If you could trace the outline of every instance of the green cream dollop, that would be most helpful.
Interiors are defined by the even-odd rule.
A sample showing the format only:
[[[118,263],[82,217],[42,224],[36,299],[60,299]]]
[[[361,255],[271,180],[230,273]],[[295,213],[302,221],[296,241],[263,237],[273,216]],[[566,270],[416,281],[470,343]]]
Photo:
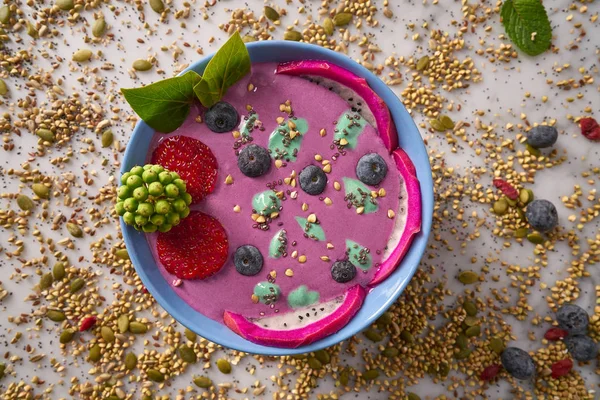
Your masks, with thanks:
[[[368,187],[358,180],[345,177],[343,179],[346,198],[348,202],[352,202],[352,204],[355,208],[364,207],[364,214],[371,213],[377,211],[378,207],[376,200],[371,195],[371,191]]]
[[[301,118],[293,118],[290,120],[286,120],[273,131],[269,137],[268,148],[273,158],[292,162],[295,161],[305,134],[308,132],[308,124],[306,120]],[[294,131],[299,132],[292,138],[290,135],[291,129],[289,128],[288,121],[292,121],[296,126]]]
[[[336,125],[334,138],[337,140],[346,139],[348,143],[347,143],[346,147],[353,149],[355,148],[358,142],[358,137],[362,134],[367,123],[362,116],[358,113],[350,111],[345,111],[338,119]]]
[[[325,234],[323,230],[319,224],[313,223],[308,223],[308,219],[300,217],[296,217],[296,220],[302,229],[308,236],[311,239],[319,241],[325,241]]]
[[[271,240],[269,248],[269,257],[277,259],[284,255],[283,254],[287,253],[287,236],[286,232],[283,228],[275,234]]]
[[[351,240],[347,239],[346,242],[346,253],[347,251],[349,261],[355,266],[360,269],[364,271],[369,270],[372,266],[372,257],[368,249],[355,242]]]
[[[273,212],[279,212],[280,207],[281,203],[279,199],[272,190],[268,190],[261,193],[256,194],[253,198],[252,203],[252,207],[258,214],[265,215],[269,215]]]
[[[319,293],[316,291],[309,291],[306,285],[303,285],[290,292],[287,298],[288,304],[291,308],[299,308],[308,306],[314,304],[318,302],[320,297]]]
[[[271,304],[276,302],[279,298],[281,294],[281,290],[279,286],[273,283],[265,281],[261,281],[255,286],[253,291],[254,295],[258,297],[260,302],[264,304]]]

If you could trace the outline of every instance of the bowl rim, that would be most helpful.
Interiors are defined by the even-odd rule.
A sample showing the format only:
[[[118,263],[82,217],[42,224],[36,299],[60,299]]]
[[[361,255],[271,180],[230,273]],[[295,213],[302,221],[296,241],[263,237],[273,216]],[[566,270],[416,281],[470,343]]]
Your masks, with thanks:
[[[410,142],[411,151],[406,151],[416,168],[421,191],[422,215],[421,230],[415,237],[400,264],[388,278],[374,288],[370,289],[369,293],[387,282],[389,286],[397,278],[390,291],[385,292],[386,299],[383,303],[371,305],[375,309],[365,318],[358,321],[355,315],[350,322],[339,331],[313,343],[296,348],[283,348],[260,345],[249,341],[231,331],[237,338],[230,340],[202,327],[196,320],[206,320],[217,323],[229,330],[224,324],[210,319],[192,308],[179,297],[167,281],[167,287],[172,288],[169,296],[156,286],[147,270],[143,266],[133,238],[144,235],[125,223],[119,218],[123,237],[132,263],[143,284],[158,303],[162,307],[181,324],[205,338],[224,347],[248,353],[275,356],[293,355],[315,351],[332,346],[353,336],[367,328],[396,301],[406,287],[416,271],[426,247],[431,227],[433,211],[433,183],[428,153],[418,128],[400,100],[388,86],[369,70],[347,56],[319,46],[300,42],[282,41],[260,41],[246,44],[252,58],[268,56],[276,60],[270,62],[281,62],[304,59],[325,59],[342,67],[366,79],[368,84],[384,101],[390,110],[399,135],[399,144]],[[148,135],[141,131],[153,130],[141,118],[134,127],[123,157],[120,176],[136,164],[131,162],[138,149],[137,142],[148,141]],[[190,70],[201,73],[215,53],[213,53],[189,65],[180,75]],[[174,297],[174,302],[184,302],[180,306],[190,308],[195,314],[177,308],[168,297]],[[310,58],[293,56],[294,52],[313,54]],[[369,294],[360,309],[365,307]]]

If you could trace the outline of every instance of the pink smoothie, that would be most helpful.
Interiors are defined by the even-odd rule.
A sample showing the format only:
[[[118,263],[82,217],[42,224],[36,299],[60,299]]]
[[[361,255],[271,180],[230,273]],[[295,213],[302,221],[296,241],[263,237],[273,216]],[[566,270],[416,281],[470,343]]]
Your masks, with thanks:
[[[346,154],[342,156],[333,144],[336,122],[352,111],[343,98],[326,88],[299,77],[275,74],[276,63],[253,64],[251,73],[229,89],[223,100],[233,105],[243,119],[248,117],[247,105],[252,107],[264,129],[252,129],[253,143],[268,148],[269,136],[278,126],[277,117],[289,118],[286,112],[280,112],[280,104],[290,101],[294,116],[306,120],[308,127],[295,160],[280,168],[273,163],[268,175],[257,178],[248,178],[239,171],[235,147],[236,140],[232,133],[214,134],[205,124],[195,121],[203,112],[201,107],[194,108],[185,124],[175,132],[167,135],[155,133],[148,158],[162,138],[175,135],[184,135],[200,140],[210,148],[218,160],[218,176],[215,190],[198,204],[193,204],[190,209],[202,211],[218,219],[226,230],[229,242],[229,259],[218,274],[204,280],[186,280],[179,286],[173,287],[176,293],[194,309],[219,322],[223,322],[223,313],[227,310],[249,317],[267,316],[292,310],[287,302],[287,294],[302,285],[306,285],[310,291],[318,292],[321,302],[340,295],[357,283],[364,286],[373,278],[394,227],[395,220],[388,218],[388,210],[399,210],[400,178],[394,162],[374,128],[367,124],[354,149],[346,148]],[[360,157],[373,151],[382,156],[388,165],[388,174],[379,186],[369,188],[376,191],[383,187],[387,195],[376,199],[378,208],[375,212],[359,215],[354,207],[348,208],[345,196],[343,178],[357,179],[355,168]],[[346,259],[346,239],[351,240],[370,250],[373,265],[367,272],[357,268],[357,276],[350,282],[343,284],[335,282],[330,275],[333,261]],[[312,196],[302,191],[298,184],[293,187],[282,182],[294,172],[298,173],[309,164],[324,167],[315,157],[332,162],[327,187],[321,195]],[[255,195],[271,188],[286,192],[278,217],[271,222],[268,230],[257,229],[252,217],[252,200]],[[265,262],[259,275],[249,277],[238,274],[233,263],[233,254],[238,247],[247,244],[253,245],[261,251]],[[252,296],[255,284],[267,281],[271,270],[277,274],[273,282],[281,288],[281,297],[272,305],[252,302]],[[316,214],[325,235],[325,241],[316,241],[305,237],[303,229],[296,220],[296,216],[306,218],[311,214]],[[288,242],[287,257],[269,258],[269,245],[274,235],[281,229],[286,229]],[[156,255],[156,239],[159,233],[147,234],[154,256],[164,278],[171,284],[177,278],[165,270]],[[228,174],[233,178],[233,184],[225,184]],[[341,190],[335,190],[333,182],[340,182]],[[299,255],[306,256],[306,263],[299,262]],[[286,276],[287,269],[293,270],[293,276]],[[319,134],[323,128],[328,133],[323,137]],[[309,206],[307,211],[302,210],[303,203]],[[331,205],[326,205],[325,198],[331,199]],[[234,206],[239,206],[240,212],[234,212]],[[297,251],[298,257],[292,258],[293,251]],[[292,192],[297,192],[297,198],[292,198]],[[322,261],[325,256],[331,261]],[[250,83],[254,90],[248,90]]]

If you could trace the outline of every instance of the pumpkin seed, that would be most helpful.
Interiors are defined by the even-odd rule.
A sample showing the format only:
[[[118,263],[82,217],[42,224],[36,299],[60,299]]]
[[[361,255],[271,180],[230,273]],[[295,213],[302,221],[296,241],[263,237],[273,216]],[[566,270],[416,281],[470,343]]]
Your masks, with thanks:
[[[73,237],[80,238],[83,236],[83,232],[80,226],[74,223],[73,223],[70,222],[66,224],[66,227],[68,231]]]
[[[468,346],[468,338],[462,333],[458,335],[455,341],[456,346],[460,349],[466,349]]]
[[[104,340],[105,342],[109,343],[114,342],[115,338],[114,332],[113,331],[110,327],[106,326],[103,326],[101,329],[101,336]]]
[[[101,349],[99,345],[97,344],[95,344],[95,345],[91,347],[89,352],[88,359],[93,362],[98,362],[101,358]]]
[[[504,197],[501,198],[503,199],[512,207],[516,206],[518,202],[519,201],[508,198],[504,196]]]
[[[365,330],[364,334],[367,338],[368,339],[373,342],[378,342],[382,340],[383,338],[383,336],[378,332],[373,329],[370,329],[366,331]]]
[[[157,382],[159,383],[164,381],[165,379],[164,375],[159,371],[155,369],[148,369],[146,373],[147,373],[148,378],[152,381]]]
[[[91,51],[87,49],[80,49],[74,53],[72,57],[73,61],[80,62],[78,63],[85,62],[86,62],[90,60],[92,56],[92,51]]]
[[[399,353],[399,351],[397,348],[391,347],[387,347],[382,353],[385,357],[390,358],[396,357]]]
[[[135,368],[136,368],[138,360],[137,356],[133,353],[128,353],[125,358],[125,366],[127,370],[131,370]]]
[[[6,368],[6,364],[2,363],[0,363],[0,379],[2,379],[4,377]]]
[[[74,336],[74,331],[71,329],[64,329],[66,330],[62,331],[59,337],[59,340],[61,344],[65,344],[71,342]]]
[[[421,400],[420,396],[412,392],[408,392],[407,395],[407,399],[410,400]]]
[[[122,400],[116,395],[111,395],[107,397],[106,396],[105,400]],[[109,386],[111,386],[110,384]]]
[[[129,323],[129,331],[134,334],[143,334],[147,332],[148,328],[146,324],[140,322],[134,321],[133,321]]]
[[[379,375],[379,371],[376,369],[371,369],[373,370],[368,370],[362,375],[365,380],[370,381],[376,379]]]
[[[305,354],[294,354],[296,355],[292,355],[291,357],[296,360],[303,360],[307,358],[307,355]]]
[[[295,30],[289,30],[285,32],[284,33],[284,40],[293,41],[300,41],[302,38],[302,34],[299,32]]]
[[[28,35],[33,38],[38,38],[39,34],[39,33],[34,24],[33,25],[30,21],[26,21],[26,30]]]
[[[472,350],[470,349],[463,349],[454,355],[454,358],[458,360],[462,360],[468,358],[472,352]]]
[[[525,205],[526,205],[533,200],[533,196],[530,197],[530,191],[526,189],[521,189],[519,193],[519,201]]]
[[[255,42],[257,40],[253,37],[248,35],[244,35],[246,36],[243,36],[242,41],[245,43]]]
[[[390,325],[392,322],[392,314],[389,312],[384,312],[378,319],[377,321],[377,325],[383,327]]]
[[[179,354],[182,360],[188,363],[192,364],[197,362],[197,356],[193,349],[186,345],[181,345],[179,348]]]
[[[454,121],[448,116],[447,115],[443,115],[439,117],[439,119],[441,123],[445,128],[450,130],[454,129],[455,125]]]
[[[280,14],[273,8],[269,6],[265,6],[264,9],[264,14],[268,19],[272,21],[276,21],[280,19]]]
[[[94,21],[94,23],[92,27],[92,32],[93,36],[98,38],[103,36],[106,30],[106,22],[104,18],[100,17]]]
[[[49,188],[43,184],[37,183],[36,183],[32,185],[32,189],[33,191],[39,198],[46,199],[49,197]]]
[[[82,289],[84,286],[85,285],[85,281],[81,278],[76,278],[70,282],[70,293],[75,293]]]
[[[48,310],[46,314],[46,316],[52,321],[57,322],[61,322],[65,320],[66,320],[66,316],[62,311],[58,310]]]
[[[124,314],[123,314],[118,317],[117,322],[117,327],[119,331],[119,333],[123,334],[127,332],[129,330],[129,326],[130,324],[128,315]]]
[[[61,280],[65,277],[66,273],[64,263],[60,262],[57,262],[54,266],[52,272],[54,279],[58,281]]]
[[[315,357],[323,364],[329,364],[331,360],[330,354],[327,351],[323,350],[319,350],[315,352]]]
[[[3,5],[5,6],[0,7],[0,23],[4,24],[8,24],[10,21],[11,12],[9,6],[7,5]]]
[[[353,14],[346,12],[336,14],[333,18],[333,22],[335,26],[344,26],[348,25],[351,21],[353,17]]]
[[[21,194],[19,195],[18,195],[16,200],[17,204],[21,210],[27,211],[32,209],[34,206],[33,202],[28,196]]]
[[[36,135],[42,139],[43,141],[50,142],[54,142],[55,138],[55,134],[50,130],[41,128],[36,131]]]
[[[479,275],[471,270],[466,270],[468,271],[463,271],[459,273],[458,278],[459,281],[464,284],[472,284],[478,281],[479,279]]]
[[[470,301],[465,301],[463,304],[463,308],[469,317],[470,316],[475,316],[477,313],[477,308],[476,304]]]
[[[328,17],[324,19],[323,24],[323,29],[325,33],[329,36],[333,35],[334,31],[334,25],[332,20],[330,20],[332,19]]]
[[[446,130],[446,129],[439,120],[435,119],[431,119],[429,122],[432,128],[437,131],[440,132],[445,132]]]
[[[520,228],[516,230],[515,235],[516,238],[523,238],[527,236],[529,232],[529,229],[527,228]]]
[[[114,138],[113,132],[110,130],[106,130],[102,133],[101,140],[101,144],[103,148],[106,148],[112,145]]]
[[[127,249],[120,249],[115,252],[116,257],[123,260],[129,260],[130,258]]]
[[[489,348],[497,354],[501,354],[504,350],[505,346],[504,347],[504,342],[500,339],[496,337],[494,337],[490,339]]]
[[[308,359],[308,364],[310,368],[314,370],[318,370],[322,369],[322,364],[317,358],[313,357],[312,357]]]
[[[509,205],[505,198],[501,198],[493,204],[493,210],[496,215],[505,215],[508,210]]]
[[[47,273],[43,275],[42,275],[40,280],[40,284],[39,285],[41,290],[44,290],[50,288],[53,282],[53,277],[51,273]]]
[[[212,386],[212,381],[210,378],[203,376],[198,376],[193,378],[193,381],[196,386],[206,389]]]
[[[471,316],[467,316],[463,322],[464,322],[467,327],[475,326],[475,325],[479,323],[479,319],[475,317]]]
[[[56,6],[60,9],[64,11],[68,11],[74,8],[74,1],[72,0],[57,0],[56,2]]]
[[[526,221],[526,217],[524,212],[521,208],[517,208],[516,213],[517,211],[518,218],[522,221]]]
[[[154,12],[159,13],[159,14],[163,12],[165,8],[164,4],[162,0],[149,0],[149,3],[151,8]]]
[[[538,157],[541,155],[541,151],[539,149],[535,148],[528,144],[526,144],[526,150],[533,156]]]
[[[419,59],[416,65],[417,72],[418,71],[423,71],[428,65],[430,61],[430,59],[429,57],[425,55]]]
[[[445,362],[441,362],[439,366],[439,370],[438,371],[440,376],[444,377],[447,376],[450,371],[450,366]]]
[[[475,337],[480,335],[481,333],[481,329],[480,325],[475,325],[470,327],[465,331],[465,335],[468,337]]]
[[[405,330],[403,330],[400,335],[401,338],[408,343],[412,344],[415,342],[415,338],[414,337],[409,331]]]
[[[343,370],[340,374],[339,380],[341,385],[346,386],[348,385],[349,381],[349,373],[347,370]]]
[[[148,61],[143,59],[138,59],[134,61],[132,65],[134,70],[139,71],[147,71],[151,69],[152,69],[153,65]]]
[[[4,80],[2,79],[0,79],[0,96],[5,96],[8,92],[8,88]]]
[[[194,343],[197,337],[196,333],[195,333],[187,328],[186,328],[184,332],[185,337],[190,341]]]
[[[225,374],[227,374],[231,373],[232,367],[231,369],[231,364],[225,359],[218,359],[216,363],[219,370],[221,372]]]
[[[540,233],[536,232],[534,232],[527,235],[527,238],[531,243],[536,244],[541,244],[544,242],[544,238],[543,237]]]

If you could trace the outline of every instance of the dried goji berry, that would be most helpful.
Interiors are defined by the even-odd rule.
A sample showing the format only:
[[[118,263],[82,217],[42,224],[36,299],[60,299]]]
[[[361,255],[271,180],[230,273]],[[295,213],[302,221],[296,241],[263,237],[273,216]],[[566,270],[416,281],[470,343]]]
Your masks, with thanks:
[[[480,379],[484,381],[488,381],[491,380],[497,376],[500,371],[502,367],[498,364],[494,364],[489,366],[484,369],[480,375]]]
[[[82,319],[79,330],[81,332],[86,331],[93,327],[96,323],[97,319],[95,316],[91,316],[83,319]]]
[[[587,118],[583,118],[579,121],[581,132],[583,136],[590,140],[596,141],[600,140],[600,126],[594,118],[589,117]]]
[[[552,364],[551,368],[552,374],[551,373],[552,378],[558,378],[566,375],[570,372],[573,367],[573,361],[570,359],[564,359],[559,361]]]
[[[559,328],[554,327],[549,329],[547,329],[549,330],[545,333],[544,338],[550,341],[557,341],[562,339],[568,336],[568,332],[564,330]]]
[[[510,199],[515,200],[518,198],[519,194],[517,190],[509,183],[503,179],[495,178],[493,181],[494,186],[499,189]]]

